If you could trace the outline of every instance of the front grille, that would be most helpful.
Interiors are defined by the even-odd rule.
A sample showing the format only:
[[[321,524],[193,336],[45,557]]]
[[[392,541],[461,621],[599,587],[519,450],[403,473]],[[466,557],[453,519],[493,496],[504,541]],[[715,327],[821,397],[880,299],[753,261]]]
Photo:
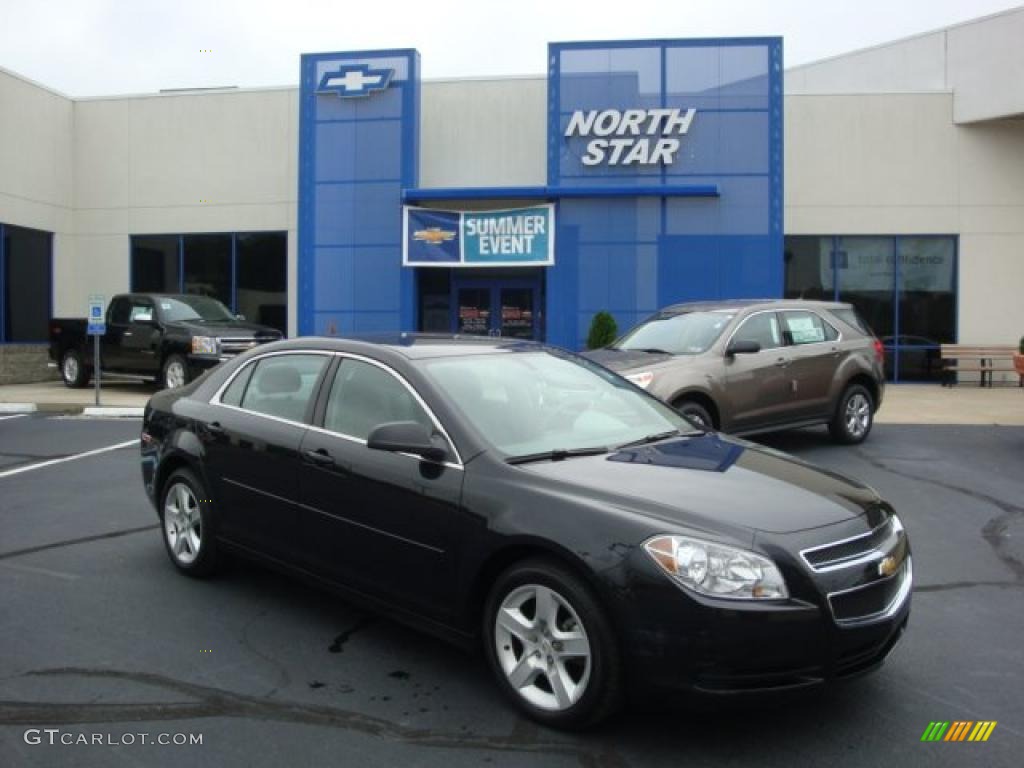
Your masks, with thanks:
[[[897,572],[890,576],[853,588],[829,594],[828,601],[834,618],[838,624],[868,623],[886,618],[894,614],[903,603],[910,591],[912,582],[912,562],[908,554]]]
[[[881,558],[881,554],[902,529],[893,517],[889,517],[885,522],[868,533],[838,542],[803,550],[801,555],[807,564],[816,572],[825,572],[854,565],[868,560]]]
[[[220,344],[220,350],[222,355],[235,355],[261,344],[276,340],[276,337],[250,337],[246,338],[222,338],[219,340]]]

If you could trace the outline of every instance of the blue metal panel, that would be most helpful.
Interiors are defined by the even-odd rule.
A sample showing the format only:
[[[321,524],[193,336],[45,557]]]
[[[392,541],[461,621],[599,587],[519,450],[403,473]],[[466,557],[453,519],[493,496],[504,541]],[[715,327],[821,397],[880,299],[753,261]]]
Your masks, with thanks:
[[[607,181],[589,186],[568,185],[535,187],[479,187],[403,189],[402,194],[403,203],[411,203],[444,200],[540,199],[552,200],[572,198],[692,197],[715,197],[719,195],[718,184],[622,185]]]
[[[782,40],[775,37],[559,43],[549,45],[548,185],[541,191],[561,199],[556,265],[548,270],[548,341],[578,349],[594,312],[608,309],[626,327],[660,306],[686,299],[781,296],[783,291],[782,86]],[[673,109],[682,114],[690,108],[697,110],[671,164],[583,164],[592,136],[564,135],[574,111]]]
[[[4,225],[0,222],[0,343],[6,342],[6,322],[7,312],[6,308],[7,286],[6,253],[6,246],[5,229]]]
[[[298,333],[302,335],[316,332],[336,334],[375,330],[410,330],[415,324],[414,272],[401,267],[401,190],[416,187],[418,181],[419,55],[412,49],[303,55],[301,64],[298,235]],[[343,88],[317,93],[325,73],[354,69],[363,64],[365,72],[392,71],[385,89],[368,89],[366,95],[342,97]]]

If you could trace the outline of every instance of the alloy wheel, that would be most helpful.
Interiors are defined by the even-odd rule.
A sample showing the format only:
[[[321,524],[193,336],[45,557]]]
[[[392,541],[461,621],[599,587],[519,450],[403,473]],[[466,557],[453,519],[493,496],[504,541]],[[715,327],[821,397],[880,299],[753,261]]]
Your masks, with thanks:
[[[860,392],[856,392],[847,400],[845,411],[846,428],[851,437],[860,438],[865,434],[870,426],[872,416],[870,402],[866,396]]]
[[[64,378],[66,382],[76,382],[79,374],[79,364],[77,359],[73,354],[69,354],[64,357],[62,370]]]
[[[168,364],[165,371],[165,382],[166,388],[171,389],[180,387],[185,384],[185,372],[183,364],[176,360]]]
[[[198,557],[202,544],[202,527],[199,503],[190,487],[182,482],[176,482],[169,489],[165,497],[164,516],[164,530],[169,548],[176,561],[182,565],[191,565]]]
[[[592,665],[591,646],[584,627],[576,611],[566,598],[548,587],[537,584],[526,584],[510,592],[501,603],[496,615],[494,640],[499,664],[509,684],[527,702],[540,709],[557,712],[569,709],[584,695],[591,675]]]

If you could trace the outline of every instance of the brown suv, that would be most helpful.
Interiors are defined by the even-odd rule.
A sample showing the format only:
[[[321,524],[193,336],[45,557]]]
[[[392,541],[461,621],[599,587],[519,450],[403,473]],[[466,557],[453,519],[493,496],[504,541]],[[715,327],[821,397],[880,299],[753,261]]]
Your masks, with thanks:
[[[691,419],[729,433],[744,434],[827,423],[833,438],[842,443],[859,443],[867,437],[884,392],[883,347],[852,306],[841,303],[788,300],[746,300],[673,305],[656,313],[608,347],[584,353],[587,357],[608,367],[677,408]]]

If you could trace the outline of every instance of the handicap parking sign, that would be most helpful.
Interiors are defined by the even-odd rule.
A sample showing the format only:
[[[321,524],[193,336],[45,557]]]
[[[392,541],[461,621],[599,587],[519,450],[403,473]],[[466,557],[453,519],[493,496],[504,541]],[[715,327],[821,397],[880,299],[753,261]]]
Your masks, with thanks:
[[[105,335],[104,298],[99,295],[93,295],[89,297],[89,305],[87,319],[87,333],[90,335]]]

